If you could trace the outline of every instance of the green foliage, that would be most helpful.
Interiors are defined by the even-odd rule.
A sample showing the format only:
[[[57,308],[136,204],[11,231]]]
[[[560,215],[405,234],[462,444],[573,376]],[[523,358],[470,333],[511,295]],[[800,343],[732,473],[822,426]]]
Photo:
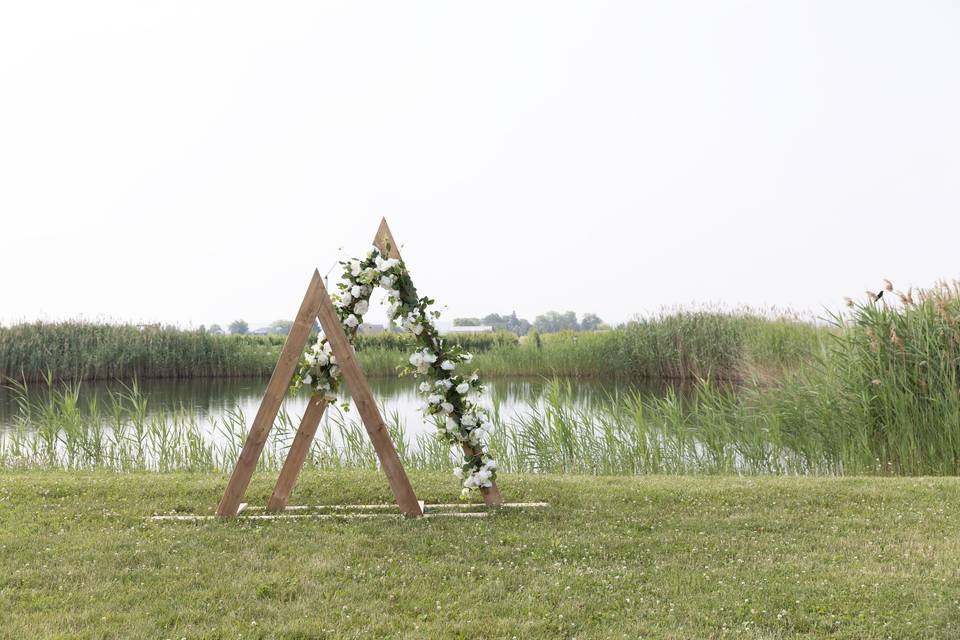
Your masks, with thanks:
[[[535,319],[533,326],[541,333],[553,333],[563,331],[578,331],[580,327],[575,314],[572,310],[562,313],[555,311],[549,311],[544,314],[538,315]]]
[[[231,334],[240,335],[246,335],[249,331],[249,327],[246,321],[239,319],[239,320],[232,321],[228,327]]]

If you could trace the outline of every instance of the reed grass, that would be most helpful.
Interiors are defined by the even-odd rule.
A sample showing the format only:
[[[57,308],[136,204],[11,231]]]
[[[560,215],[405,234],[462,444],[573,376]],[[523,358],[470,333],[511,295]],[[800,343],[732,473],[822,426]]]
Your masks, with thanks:
[[[491,376],[555,376],[604,378],[693,379],[709,377],[720,380],[737,380],[754,371],[774,371],[797,364],[818,348],[826,330],[810,323],[748,312],[681,311],[627,324],[611,331],[553,333],[521,341],[513,333],[458,334],[447,337],[476,355],[475,366]],[[226,336],[167,328],[70,322],[22,324],[0,329],[0,376],[31,382],[43,381],[50,374],[57,380],[175,378],[261,376],[270,374],[284,342],[283,336]],[[384,333],[359,335],[355,344],[361,366],[368,376],[392,376],[405,363],[414,343],[410,335]]]

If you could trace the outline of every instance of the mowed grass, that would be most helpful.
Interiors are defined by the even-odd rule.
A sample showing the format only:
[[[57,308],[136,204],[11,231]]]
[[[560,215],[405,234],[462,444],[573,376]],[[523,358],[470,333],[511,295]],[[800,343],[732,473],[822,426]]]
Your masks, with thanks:
[[[212,513],[226,479],[220,474],[136,474],[1,471],[0,476],[0,637],[9,638],[750,638],[956,638],[960,624],[960,480],[940,478],[815,478],[503,476],[499,482],[509,501],[546,500],[553,506],[545,510],[505,510],[488,518],[246,521],[150,522],[148,515],[173,512]],[[374,471],[305,472],[293,499],[294,504],[391,502],[384,478]],[[448,474],[411,473],[420,498],[430,502],[453,501],[458,489]],[[258,475],[247,494],[253,504],[265,503],[273,476]]]

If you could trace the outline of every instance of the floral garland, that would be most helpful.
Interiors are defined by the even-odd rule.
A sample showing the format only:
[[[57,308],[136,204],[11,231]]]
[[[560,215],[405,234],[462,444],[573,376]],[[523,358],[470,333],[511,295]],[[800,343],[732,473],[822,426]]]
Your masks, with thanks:
[[[450,345],[440,336],[431,319],[439,316],[439,312],[429,309],[435,300],[418,295],[402,259],[385,258],[375,246],[364,259],[343,262],[343,280],[338,284],[339,292],[333,296],[339,317],[348,339],[352,344],[364,315],[369,309],[369,298],[378,285],[387,290],[388,315],[392,323],[401,326],[416,336],[418,347],[409,357],[409,364],[400,372],[426,378],[417,388],[425,400],[424,413],[432,417],[440,438],[452,445],[466,445],[473,454],[464,453],[463,464],[454,469],[454,474],[463,481],[462,497],[468,497],[470,490],[491,487],[496,476],[497,463],[488,453],[485,440],[492,430],[491,419],[477,401],[485,390],[476,372],[466,377],[455,372],[458,365],[471,363],[472,356],[456,344]],[[293,391],[307,385],[330,402],[339,397],[341,377],[334,353],[322,332],[315,344],[304,353],[292,384]]]

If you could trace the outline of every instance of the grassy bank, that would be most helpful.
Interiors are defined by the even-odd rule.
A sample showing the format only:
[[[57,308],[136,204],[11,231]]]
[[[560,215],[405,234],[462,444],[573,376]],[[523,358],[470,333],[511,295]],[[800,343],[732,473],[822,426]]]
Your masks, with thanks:
[[[752,313],[677,312],[630,323],[613,331],[531,335],[522,341],[508,333],[449,336],[476,355],[475,366],[488,375],[685,379],[708,378],[736,381],[753,372],[777,372],[800,363],[818,350],[826,331],[811,324],[785,319],[770,319]],[[269,375],[284,341],[280,336],[219,336],[197,331],[187,332],[169,328],[107,325],[74,322],[57,324],[37,323],[0,328],[0,377],[39,382],[49,375],[61,380],[176,378]],[[415,346],[409,335],[359,335],[356,346],[361,365],[370,376],[393,376]]]
[[[404,521],[400,519],[254,522],[152,523],[144,518],[155,513],[213,511],[226,480],[222,475],[192,474],[0,473],[0,600],[3,604],[2,638],[338,638],[342,637],[413,638],[722,638],[953,639],[960,621],[959,545],[954,534],[960,526],[960,482],[954,479],[817,479],[502,477],[501,486],[509,500],[546,500],[549,510],[506,511],[487,518]],[[390,490],[377,472],[306,473],[294,493],[297,504],[390,503]],[[445,475],[413,472],[412,479],[420,497],[432,503],[454,500],[456,488]],[[247,493],[253,504],[264,504],[274,477],[258,475]]]

